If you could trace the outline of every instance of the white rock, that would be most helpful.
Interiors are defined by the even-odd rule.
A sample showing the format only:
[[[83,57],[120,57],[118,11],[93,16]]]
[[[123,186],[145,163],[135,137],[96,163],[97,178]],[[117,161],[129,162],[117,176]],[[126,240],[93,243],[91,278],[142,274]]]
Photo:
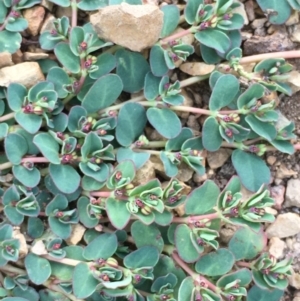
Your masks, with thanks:
[[[11,54],[7,52],[3,52],[1,53],[0,54],[0,68],[6,67],[8,66],[12,66],[14,64],[12,60],[12,54]]]
[[[72,230],[71,235],[66,241],[68,245],[77,245],[80,240],[81,242],[82,236],[83,238],[84,233],[86,230],[86,228],[82,226],[82,225],[78,223],[79,224],[72,225]]]
[[[273,256],[278,259],[282,257],[283,255],[284,250],[286,246],[285,242],[279,238],[277,237],[272,237],[269,242],[269,253]]]
[[[212,169],[216,169],[222,166],[227,160],[230,156],[233,150],[222,148],[215,152],[208,152],[207,155],[207,160],[208,164]]]
[[[293,271],[293,268],[292,270],[292,275],[288,277],[289,284],[293,287],[297,289],[300,289],[300,274]]]
[[[290,179],[287,183],[287,187],[286,194],[285,203],[284,203],[286,207],[295,206],[300,207],[300,180],[298,179]]]
[[[15,82],[13,83],[18,83],[23,85],[29,88],[38,82],[41,81],[45,80],[45,78],[42,72],[38,63],[34,62],[26,62],[8,67],[3,67],[5,68],[0,69],[0,86],[8,87],[9,84]]]
[[[286,214],[282,214],[278,215],[274,223],[269,226],[266,231],[267,237],[269,238],[276,237],[283,238],[295,235],[299,233],[300,231],[300,216],[294,213],[284,213]]]
[[[25,237],[21,232],[20,234],[20,230],[19,228],[15,228],[13,231],[13,235],[11,236],[15,239],[18,239],[20,243],[19,252],[19,258],[24,258],[28,253],[28,249]]]
[[[104,39],[130,49],[130,50],[139,52],[146,48],[150,47],[156,43],[160,36],[160,34],[163,24],[163,13],[156,5],[130,5],[126,3],[121,3],[123,4],[108,6],[99,10],[99,12],[90,16],[90,21],[99,36]]]

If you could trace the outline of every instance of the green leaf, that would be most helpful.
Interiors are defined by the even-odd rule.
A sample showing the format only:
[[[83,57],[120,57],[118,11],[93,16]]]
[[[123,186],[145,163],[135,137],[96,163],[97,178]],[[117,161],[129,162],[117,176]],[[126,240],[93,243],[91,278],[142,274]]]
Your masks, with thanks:
[[[49,166],[49,173],[56,187],[62,192],[68,194],[75,192],[78,187],[80,184],[80,177],[76,170],[71,166],[69,165],[55,165],[51,163]]]
[[[271,290],[263,289],[255,285],[248,291],[247,297],[247,301],[279,301],[282,297],[284,295],[284,291],[282,290],[277,289]]]
[[[34,137],[33,142],[39,149],[43,156],[48,159],[50,163],[56,164],[60,164],[60,160],[58,152],[59,150],[59,145],[56,141],[50,134],[46,133],[41,133],[39,134],[38,134]]]
[[[35,167],[31,169],[28,169],[21,165],[17,165],[19,166],[13,166],[12,170],[13,172],[13,174],[17,180],[21,182],[24,186],[32,188],[37,186],[39,184],[41,177],[39,170]]]
[[[155,45],[151,48],[150,55],[150,64],[151,70],[153,74],[154,75],[158,77],[165,75],[168,71],[169,69],[167,64],[166,63],[164,54],[165,50],[159,45]],[[146,76],[145,88],[145,92],[144,90],[145,95],[149,93],[148,91],[146,94],[146,87],[149,91],[149,86],[148,89],[146,84],[147,82],[147,78]],[[158,82],[160,79],[158,80],[157,78]],[[153,99],[155,98],[150,98]]]
[[[18,32],[12,32],[5,30],[4,30],[0,32],[0,52],[8,52],[12,54],[16,52],[20,47],[21,45],[22,37],[20,33]]]
[[[158,228],[155,224],[147,225],[144,224],[140,221],[135,221],[131,226],[131,233],[133,237],[135,243],[138,248],[149,245],[156,247],[159,251],[160,252],[162,252],[164,246],[164,242],[161,236],[161,234]]]
[[[94,66],[98,66],[98,70],[95,71],[89,74],[90,77],[94,79],[97,79],[107,74],[113,70],[116,66],[116,60],[115,56],[109,53],[102,53],[97,57],[97,61],[94,65],[93,63]]]
[[[49,261],[46,259],[38,256],[32,253],[29,253],[26,257],[24,263],[25,263],[25,267],[29,278],[34,284],[39,285],[43,283],[50,277],[51,273],[51,267]]]
[[[71,84],[71,80],[66,71],[65,72],[62,68],[56,67],[52,67],[49,71],[46,80],[54,84],[54,88],[57,93],[59,98],[65,98],[69,93],[64,89],[64,85],[68,85]]]
[[[257,0],[257,2],[260,7],[263,11],[272,10],[269,14],[268,19],[272,24],[281,24],[285,23],[290,16],[291,14],[291,8],[289,5],[287,1],[267,0]]]
[[[173,163],[171,161],[168,157],[166,153],[166,152],[161,151],[160,154],[160,158],[163,163],[165,172],[166,172],[166,175],[171,178],[172,177],[176,176],[178,172],[178,167]]]
[[[17,83],[12,83],[8,86],[7,93],[8,104],[12,111],[18,111],[22,108],[24,100],[27,95],[27,90],[25,86]]]
[[[225,53],[228,49],[230,45],[230,40],[228,36],[223,32],[212,28],[209,28],[204,30],[200,31],[195,34],[195,37],[200,43],[221,53]]]
[[[39,218],[35,217],[30,217],[28,218],[27,229],[27,234],[32,238],[40,238],[44,231],[44,223]]]
[[[240,109],[242,109],[250,102],[255,98],[256,99],[262,98],[264,94],[265,90],[265,89],[262,85],[255,83],[254,84],[250,86],[247,90],[240,95],[237,101],[238,107]]]
[[[252,280],[252,275],[251,271],[245,268],[243,268],[231,273],[227,274],[221,277],[217,282],[217,286],[219,287],[223,287],[223,288],[228,284],[238,279],[239,281],[239,286],[247,286]]]
[[[74,270],[72,282],[73,290],[74,294],[76,297],[81,299],[86,298],[93,294],[96,289],[96,287],[99,283],[99,281],[93,277],[92,272],[89,266],[85,263],[79,263],[75,268]]]
[[[60,42],[62,43],[57,44],[54,50],[56,56],[59,62],[69,71],[75,74],[79,73],[80,71],[80,60],[79,56],[77,56],[72,52],[69,44],[64,42]]]
[[[196,261],[199,259],[200,255],[193,244],[191,238],[191,229],[185,224],[182,224],[178,225],[175,231],[175,244],[178,254],[182,260],[183,260],[188,263],[191,263]]]
[[[123,90],[130,93],[134,93],[140,91],[144,86],[144,80],[146,75],[150,70],[149,64],[142,54],[134,52],[129,51],[124,49],[121,49],[116,52],[117,64],[117,69],[116,73],[122,80],[124,86]]]
[[[130,219],[131,214],[130,213],[127,209],[126,204],[127,203],[122,200],[117,200],[113,198],[108,198],[106,202],[106,212],[108,216],[110,221],[116,229],[123,229],[128,223]]]
[[[142,105],[135,103],[127,103],[122,106],[119,112],[118,117],[116,131],[116,138],[119,144],[123,146],[129,146],[143,133],[147,120],[145,109]]]
[[[144,246],[132,252],[124,258],[124,264],[127,268],[131,269],[135,269],[145,267],[154,267],[157,263],[159,259],[159,253],[156,247],[152,246]]]
[[[118,241],[116,235],[113,233],[103,233],[105,234],[101,234],[96,238],[90,242],[84,250],[83,252],[83,256],[88,260],[96,260],[101,258],[106,259],[110,257],[114,254],[117,249],[118,245]]]
[[[11,163],[15,165],[19,165],[21,162],[22,157],[27,153],[28,149],[28,147],[26,141],[21,135],[13,133],[11,133],[5,138],[4,143],[5,152],[8,159]]]
[[[276,140],[270,141],[270,142],[276,149],[283,153],[286,153],[291,155],[295,153],[295,149],[293,145],[290,141],[282,140],[278,140],[274,139]]]
[[[261,229],[258,233],[254,231],[248,227],[240,227],[235,233],[231,239],[228,246],[230,251],[234,254],[236,260],[251,259],[255,258],[264,248],[266,245],[266,239]]]
[[[129,148],[124,148],[120,147],[117,151],[117,159],[118,163],[119,163],[125,160],[131,160],[134,164],[137,170],[141,168],[149,159],[150,158],[150,154],[148,153],[141,153],[135,152]]]
[[[220,191],[218,187],[213,181],[209,180],[207,180],[204,184],[197,188],[193,190],[191,194],[189,194],[186,200],[185,205],[185,214],[190,215],[199,215],[204,214],[210,211],[216,206],[218,197],[220,193]]]
[[[248,190],[252,191],[256,191],[264,184],[270,184],[270,171],[266,164],[262,159],[257,156],[253,154],[247,153],[241,150],[237,149],[232,154],[232,162],[242,183]]]
[[[228,74],[220,77],[215,84],[209,101],[209,106],[210,110],[215,111],[219,110],[224,107],[228,105],[234,100],[236,96],[239,91],[239,82],[235,76]]]
[[[202,4],[203,4],[203,0],[191,0],[187,1],[187,4],[184,11],[185,20],[186,20],[188,24],[193,25],[191,24],[195,23],[199,6]]]
[[[25,19],[21,17],[20,18],[16,18],[15,21],[11,22],[8,22],[5,27],[5,29],[11,32],[17,32],[24,31],[28,26],[28,21]]]
[[[178,301],[188,301],[192,300],[194,287],[194,279],[191,277],[186,277],[182,282],[179,289],[178,296]],[[192,2],[194,1],[190,1],[188,2]]]
[[[221,146],[222,142],[222,138],[220,134],[218,121],[217,121],[215,117],[211,116],[204,121],[202,132],[202,137],[203,147],[209,151],[213,152],[218,150]]]
[[[78,8],[85,11],[89,11],[96,10],[100,8],[102,8],[108,5],[108,0],[81,0],[77,5]]]
[[[199,259],[195,265],[195,269],[197,273],[203,274],[209,276],[219,276],[228,273],[232,268],[235,262],[234,254],[226,249],[222,248],[215,251],[217,252],[212,252],[203,256]]]
[[[163,27],[161,31],[160,37],[162,38],[167,36],[174,32],[174,31],[177,27],[179,22],[180,14],[178,7],[175,5],[165,5],[160,8],[164,15],[163,22]]]
[[[182,128],[182,130],[178,136],[174,138],[167,141],[165,148],[166,151],[178,151],[182,149],[182,145],[189,139],[193,137],[193,131],[189,128]]]
[[[122,82],[119,76],[112,74],[108,74],[98,79],[92,86],[84,97],[82,101],[82,105],[87,111],[89,113],[97,112],[97,111],[108,107],[115,102],[121,93],[123,88]]]
[[[23,111],[19,111],[15,114],[15,118],[18,123],[28,132],[31,134],[35,134],[40,128],[42,124],[42,117],[38,115],[32,114],[28,114],[21,112]]]
[[[170,139],[175,137],[180,134],[181,128],[181,123],[178,117],[174,112],[170,110],[165,108],[161,109],[157,108],[149,108],[147,111],[147,117],[152,126],[163,136],[168,139]],[[166,125],[170,125],[171,126],[166,126]]]
[[[252,129],[256,133],[264,138],[269,141],[273,140],[276,137],[277,133],[275,126],[271,123],[267,122],[264,122],[260,120],[253,115],[248,115],[245,119]]]

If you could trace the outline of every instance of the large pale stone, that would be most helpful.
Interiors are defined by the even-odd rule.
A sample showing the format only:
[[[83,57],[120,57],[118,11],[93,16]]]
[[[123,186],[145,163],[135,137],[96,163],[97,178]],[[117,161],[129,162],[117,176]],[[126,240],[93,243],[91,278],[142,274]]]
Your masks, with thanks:
[[[39,34],[39,31],[42,25],[45,15],[45,8],[42,6],[35,6],[31,8],[25,10],[23,14],[24,18],[28,21],[28,28],[27,30],[31,35],[35,36]]]
[[[285,205],[286,207],[295,206],[300,207],[300,180],[298,179],[290,179],[287,184],[286,196]]]
[[[298,214],[292,213],[284,213],[286,214],[281,214],[276,218],[275,222],[268,227],[266,231],[267,237],[269,238],[276,237],[283,238],[295,235],[299,233],[300,233],[300,218]]]
[[[208,152],[207,159],[209,165],[212,169],[216,169],[224,165],[224,164],[228,159],[230,156],[232,152],[231,150],[223,148],[222,148],[215,152]]]
[[[156,43],[159,38],[163,23],[163,13],[156,5],[130,5],[126,3],[121,3],[123,4],[108,6],[99,10],[99,12],[90,16],[90,21],[99,36],[104,39],[127,48],[133,51],[139,52],[146,48],[150,47]]]
[[[5,66],[10,66],[14,64],[12,60],[12,54],[11,54],[7,52],[3,52],[1,53],[0,54],[0,68],[7,67]]]
[[[0,86],[3,86],[8,87],[9,84],[15,82],[13,83],[18,83],[23,85],[29,88],[38,82],[41,81],[45,80],[45,78],[42,72],[38,63],[34,62],[25,62],[13,66],[7,67],[0,69]]]

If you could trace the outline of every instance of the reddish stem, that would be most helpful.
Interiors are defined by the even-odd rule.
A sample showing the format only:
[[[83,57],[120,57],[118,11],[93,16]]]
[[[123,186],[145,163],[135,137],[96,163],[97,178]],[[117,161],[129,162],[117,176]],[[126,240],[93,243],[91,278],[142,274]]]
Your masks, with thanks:
[[[185,30],[184,30],[172,35],[165,38],[160,41],[162,45],[163,44],[167,44],[169,41],[173,41],[183,37],[191,33],[191,29],[187,29]]]
[[[237,261],[236,264],[241,267],[252,268],[252,264],[247,262],[239,261]]]
[[[90,196],[97,197],[102,197],[106,198],[110,197],[112,192],[110,191],[97,191],[95,192],[90,192]]]
[[[205,277],[200,275],[195,272],[184,262],[181,259],[178,255],[177,253],[173,253],[172,256],[172,257],[177,264],[188,274],[196,281],[200,284],[204,283],[203,287],[204,286],[215,292],[218,292],[218,288],[212,283],[205,278]]]
[[[15,113],[16,112],[13,112],[9,113],[0,117],[0,122],[1,122],[12,119],[13,117],[14,119]]]
[[[77,2],[76,0],[72,0],[71,7],[72,11],[72,15],[71,26],[73,28],[77,26]]]
[[[254,62],[258,62],[265,59],[274,58],[282,58],[287,59],[300,58],[300,50],[295,50],[291,51],[277,52],[261,54],[245,57],[241,58],[240,60],[240,64],[244,64]]]

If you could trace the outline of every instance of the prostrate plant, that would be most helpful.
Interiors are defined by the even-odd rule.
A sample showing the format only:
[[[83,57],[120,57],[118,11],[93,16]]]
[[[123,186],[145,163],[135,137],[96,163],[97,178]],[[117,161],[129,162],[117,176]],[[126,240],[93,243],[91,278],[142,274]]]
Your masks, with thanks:
[[[1,175],[13,173],[13,180],[4,184],[0,192],[4,215],[0,231],[0,295],[5,301],[104,300],[180,300],[210,301],[225,300],[279,300],[288,283],[286,278],[290,273],[291,258],[279,262],[265,251],[267,241],[262,223],[274,222],[274,217],[265,209],[275,204],[265,187],[270,181],[270,170],[260,157],[269,149],[291,154],[300,146],[292,144],[294,125],[291,121],[283,122],[274,100],[269,97],[271,92],[291,93],[290,87],[284,82],[292,68],[284,59],[269,58],[257,64],[252,73],[246,72],[241,64],[242,58],[240,30],[244,19],[234,11],[238,2],[219,0],[212,4],[199,0],[188,1],[184,11],[185,21],[190,27],[179,33],[172,34],[179,24],[180,14],[176,5],[169,5],[161,8],[164,13],[164,23],[160,40],[149,50],[149,60],[139,53],[130,51],[119,46],[105,49],[113,44],[100,39],[90,23],[77,27],[77,9],[91,10],[121,2],[115,1],[58,1],[54,4],[72,8],[72,21],[65,17],[53,21],[53,28],[40,36],[41,47],[55,53],[58,62],[47,60],[39,62],[47,79],[28,88],[18,83],[13,83],[0,90],[0,139],[4,141],[5,154],[0,156]],[[203,150],[216,151],[221,147],[233,147],[232,162],[240,178],[234,177],[221,193],[214,182],[208,181],[188,193],[186,186],[175,177],[183,162],[200,175],[205,174]],[[194,46],[182,43],[181,38],[192,32],[199,43],[202,57],[208,64],[227,60],[208,76],[200,76],[172,82],[168,70],[174,69],[178,60],[186,60],[194,51]],[[207,109],[183,106],[184,98],[181,94],[181,88],[208,78],[212,92]],[[136,183],[136,173],[153,155],[161,159],[168,182],[161,182],[157,179]],[[207,115],[200,136],[190,128],[182,127],[178,112]],[[225,222],[237,225],[238,229],[227,245],[219,240],[219,232]],[[26,232],[29,252],[21,253],[19,240],[14,238],[12,225],[21,227]],[[80,222],[86,229],[83,239],[75,246],[71,241],[74,229]],[[147,122],[163,137],[164,141],[149,141],[145,129]],[[255,194],[246,200],[241,192],[241,183]],[[141,96],[122,101],[128,93],[143,92]],[[125,1],[130,4],[141,5],[141,1]],[[22,0],[17,5],[25,5]]]
[[[21,10],[28,8],[40,3],[40,0],[2,0],[0,3],[0,52],[6,52],[15,53],[20,47],[22,39],[20,32],[24,31],[28,26],[27,20],[22,17]]]

